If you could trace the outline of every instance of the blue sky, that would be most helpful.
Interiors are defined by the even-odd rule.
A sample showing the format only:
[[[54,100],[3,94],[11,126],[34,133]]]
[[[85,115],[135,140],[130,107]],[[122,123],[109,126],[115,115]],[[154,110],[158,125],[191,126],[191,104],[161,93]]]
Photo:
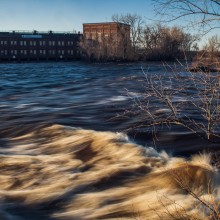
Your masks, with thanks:
[[[59,31],[71,31],[74,29],[78,31],[82,31],[82,23],[111,21],[111,16],[116,13],[136,13],[149,18],[154,17],[153,6],[151,0],[0,0],[0,30],[33,30],[46,31],[50,30]]]
[[[46,31],[50,30],[57,31],[82,31],[82,23],[111,21],[111,16],[116,13],[121,14],[132,13],[136,13],[142,16],[149,24],[153,23],[153,19],[157,19],[156,15],[154,11],[154,6],[151,0],[0,0],[0,31],[5,30],[31,30]],[[220,33],[220,29],[216,29],[204,37],[201,43],[211,35]],[[178,20],[172,24],[184,25],[184,21]]]

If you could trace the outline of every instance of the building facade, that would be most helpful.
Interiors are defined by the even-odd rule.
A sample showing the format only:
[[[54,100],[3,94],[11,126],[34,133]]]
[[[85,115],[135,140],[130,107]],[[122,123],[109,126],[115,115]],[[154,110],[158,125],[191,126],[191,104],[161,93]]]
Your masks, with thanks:
[[[102,59],[104,58],[112,60],[113,59],[128,59],[130,51],[131,46],[130,43],[130,25],[118,22],[106,22],[104,23],[87,23],[83,24],[83,28],[84,50],[88,55],[89,56],[95,57],[95,59]]]
[[[39,32],[35,31],[31,32],[11,31],[13,32],[0,32],[0,61],[13,61],[13,60],[17,61],[28,60],[26,61],[33,60],[74,60],[80,58],[80,51],[78,45],[78,43],[82,35],[78,33],[79,34],[68,32],[64,33],[52,32],[53,31],[45,32]]]
[[[130,40],[130,25],[122,23],[116,22],[107,22],[103,23],[87,23],[83,24],[83,36],[87,38],[88,39],[97,40],[101,41],[103,37],[104,38],[111,38],[116,41],[120,41],[122,36],[123,36],[124,40]]]
[[[90,57],[94,57],[96,60],[108,58],[121,59],[126,59],[129,51],[130,43],[130,27],[129,25],[117,22],[107,22],[105,23],[87,23],[83,24],[83,34],[70,32],[42,32],[34,31],[30,32],[26,31],[16,31],[0,32],[0,61],[11,61],[52,60],[74,60],[83,58],[83,54],[87,54]]]

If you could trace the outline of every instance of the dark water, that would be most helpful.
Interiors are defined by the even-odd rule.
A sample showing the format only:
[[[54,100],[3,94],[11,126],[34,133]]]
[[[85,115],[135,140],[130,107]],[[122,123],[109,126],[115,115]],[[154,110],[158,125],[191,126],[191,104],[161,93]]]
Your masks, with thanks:
[[[146,80],[143,72],[143,68],[147,74],[156,75],[171,75],[176,67],[165,69],[160,63],[116,64],[89,64],[78,62],[71,63],[46,63],[0,64],[0,130],[1,146],[6,146],[5,138],[18,136],[34,130],[38,127],[45,127],[52,124],[58,124],[102,131],[124,131],[148,119],[134,114],[130,117],[115,117],[121,115],[133,105],[135,97],[144,97],[141,95],[147,92],[145,86]],[[157,133],[158,141],[154,144],[151,132],[147,129],[136,130],[132,130],[128,133],[133,140],[144,145],[149,146],[155,145],[159,149],[164,149],[174,154],[186,155],[206,149],[217,149],[218,145],[213,145],[205,141],[188,131],[175,126],[173,129],[164,128]],[[178,83],[190,83],[187,74],[184,70],[180,70],[182,81]],[[190,117],[197,118],[201,116],[196,112],[189,111]],[[154,111],[160,111],[162,107],[155,101]]]

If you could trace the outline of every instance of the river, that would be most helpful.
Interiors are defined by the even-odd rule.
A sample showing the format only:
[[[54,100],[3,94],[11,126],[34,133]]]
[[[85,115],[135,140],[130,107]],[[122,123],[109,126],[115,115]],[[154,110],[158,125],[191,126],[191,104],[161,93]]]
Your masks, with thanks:
[[[179,128],[171,129],[165,128],[162,132],[158,132],[157,144],[153,143],[152,133],[147,129],[142,129],[137,132],[132,129],[127,132],[129,128],[133,128],[137,124],[149,119],[137,115],[130,117],[123,117],[124,112],[130,109],[136,97],[148,92],[144,86],[146,81],[144,74],[171,76],[176,65],[170,64],[171,69],[165,70],[164,66],[160,63],[148,63],[114,64],[110,63],[102,64],[91,64],[78,62],[68,63],[61,63],[24,63],[0,64],[0,137],[3,138],[2,143],[4,143],[4,137],[11,136],[15,136],[37,128],[39,126],[45,126],[53,124],[58,124],[102,131],[126,132],[136,142],[149,146],[153,146],[159,149],[165,149],[173,154],[186,155],[206,149],[210,144],[194,135],[190,132]],[[181,77],[180,88],[182,82],[190,83],[189,76],[181,69],[182,79]],[[193,120],[194,119],[201,116],[196,112],[187,112]],[[160,111],[161,108],[160,103],[155,103],[155,111]]]
[[[49,63],[0,63],[0,70],[0,219],[12,220],[47,220],[56,219],[60,220],[85,219],[143,219],[172,219],[176,218],[187,219],[192,215],[202,219],[212,214],[212,209],[207,211],[202,205],[219,198],[219,183],[216,179],[217,171],[210,164],[210,155],[190,156],[205,151],[218,151],[219,147],[218,143],[212,144],[189,130],[180,126],[165,126],[158,128],[152,136],[152,129],[148,127],[139,127],[142,123],[146,124],[151,120],[144,107],[149,104],[146,100],[150,97],[153,104],[150,107],[152,114],[163,116],[168,112],[167,106],[151,96],[149,84],[160,85],[168,92],[172,92],[172,102],[182,106],[183,116],[202,123],[201,112],[193,110],[187,101],[195,93],[196,98],[200,88],[194,88],[189,73],[180,65],[171,63],[165,66],[160,63],[112,63],[53,62]],[[207,202],[203,204],[189,193],[182,189],[186,187],[201,196]],[[213,187],[217,190],[210,195],[209,187],[213,181]],[[174,81],[169,81],[172,76]],[[180,182],[188,185],[177,184]]]

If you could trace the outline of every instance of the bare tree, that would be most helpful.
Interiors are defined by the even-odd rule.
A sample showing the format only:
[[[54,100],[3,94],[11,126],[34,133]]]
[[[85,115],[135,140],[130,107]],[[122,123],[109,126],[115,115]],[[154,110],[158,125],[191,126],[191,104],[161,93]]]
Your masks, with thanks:
[[[195,68],[195,70],[204,68],[203,69],[206,71],[220,72],[220,40],[218,36],[216,34],[208,39],[208,41],[203,47],[201,51],[197,51],[197,53],[193,60],[192,67],[192,69]]]
[[[210,31],[211,29],[220,28],[220,0],[152,0],[156,5],[155,9],[156,13],[162,16],[163,20],[168,21],[168,22],[173,21],[177,19],[185,18],[188,22],[189,21],[191,26],[199,28],[203,27],[205,31]]]
[[[170,59],[184,58],[184,56],[189,54],[192,48],[193,43],[195,43],[197,39],[195,36],[188,33],[185,33],[182,28],[178,27],[170,27],[164,26],[160,24],[155,24],[157,25],[151,25],[145,26],[142,30],[142,32],[139,39],[142,49],[143,48],[142,52],[143,52],[146,59],[165,60]]]
[[[180,73],[173,72],[173,74],[169,75],[165,73],[164,75],[151,75],[148,73],[144,73],[146,78],[145,90],[141,97],[141,98],[135,96],[133,104],[130,110],[125,112],[126,116],[131,117],[137,116],[142,120],[130,129],[148,128],[155,135],[158,128],[166,126],[169,128],[175,126],[181,126],[196,134],[210,142],[220,142],[220,123],[219,125],[220,117],[220,78],[214,74],[209,72],[200,74],[191,72],[188,73],[188,76],[183,77]],[[170,70],[172,70],[171,66]]]
[[[85,59],[99,61],[125,60],[129,60],[133,59],[131,52],[130,43],[127,36],[126,37],[127,32],[122,29],[124,28],[120,28],[117,38],[111,34],[107,36],[104,35],[98,36],[92,39],[89,39],[85,37],[83,37],[79,43],[79,45],[82,54]]]
[[[220,51],[220,37],[216,35],[215,35],[211,37],[210,37],[207,44],[204,46],[204,49],[213,53],[216,53]]]
[[[116,22],[121,22],[130,25],[131,31],[131,41],[134,52],[136,52],[138,46],[139,40],[141,34],[141,30],[144,23],[144,22],[143,18],[139,15],[135,14],[131,14],[130,13],[123,15],[115,14],[112,16],[112,20]]]

